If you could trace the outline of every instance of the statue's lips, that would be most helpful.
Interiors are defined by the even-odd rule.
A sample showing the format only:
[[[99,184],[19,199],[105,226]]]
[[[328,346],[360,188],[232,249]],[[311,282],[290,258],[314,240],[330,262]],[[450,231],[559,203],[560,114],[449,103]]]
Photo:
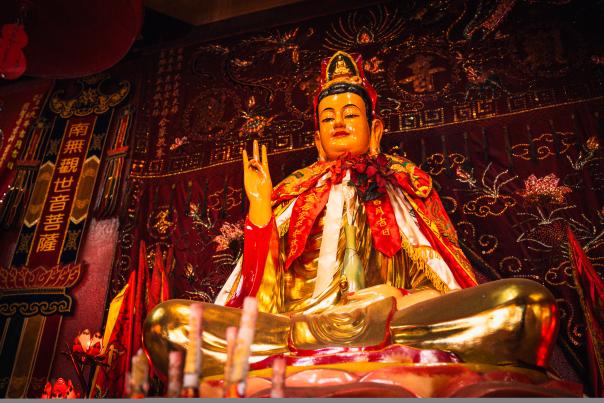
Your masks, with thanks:
[[[345,131],[337,131],[339,132],[335,132],[332,137],[333,138],[345,137],[349,135],[349,133]]]

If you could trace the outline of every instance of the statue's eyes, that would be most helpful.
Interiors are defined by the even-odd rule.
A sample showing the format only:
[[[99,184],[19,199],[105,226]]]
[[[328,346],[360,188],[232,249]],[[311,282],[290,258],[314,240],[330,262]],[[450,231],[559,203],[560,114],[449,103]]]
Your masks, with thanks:
[[[326,117],[321,120],[322,123],[328,123],[334,121],[334,118],[332,117]]]
[[[345,115],[345,118],[355,118],[361,116],[355,113],[349,113]]]

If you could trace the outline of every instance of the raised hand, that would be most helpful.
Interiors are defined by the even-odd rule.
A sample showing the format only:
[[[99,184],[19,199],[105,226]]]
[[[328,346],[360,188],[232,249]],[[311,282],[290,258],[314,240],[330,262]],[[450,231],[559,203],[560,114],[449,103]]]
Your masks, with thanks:
[[[243,149],[243,162],[244,184],[245,191],[250,204],[249,217],[253,224],[260,226],[264,226],[269,222],[272,215],[271,206],[272,183],[268,163],[266,146],[262,145],[262,157],[260,159],[258,142],[254,139],[253,146],[253,152],[252,159],[248,159],[247,151]]]

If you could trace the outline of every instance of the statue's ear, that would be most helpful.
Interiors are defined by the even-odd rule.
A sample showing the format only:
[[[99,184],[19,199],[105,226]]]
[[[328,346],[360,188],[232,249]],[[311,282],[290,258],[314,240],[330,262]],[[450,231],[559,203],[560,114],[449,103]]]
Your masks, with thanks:
[[[320,135],[319,130],[315,131],[315,144],[317,149],[318,155],[318,161],[325,161],[327,160],[325,151],[324,150],[321,143]]]
[[[369,153],[371,155],[375,155],[380,153],[380,145],[384,129],[383,123],[380,119],[376,118],[372,121],[371,133]]]

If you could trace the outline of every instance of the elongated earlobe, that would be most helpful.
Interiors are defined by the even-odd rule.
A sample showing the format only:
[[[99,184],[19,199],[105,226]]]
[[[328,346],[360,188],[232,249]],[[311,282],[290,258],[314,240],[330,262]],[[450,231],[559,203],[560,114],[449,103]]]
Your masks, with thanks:
[[[372,121],[371,133],[370,144],[369,155],[376,155],[380,153],[380,145],[383,133],[383,123],[380,119],[376,118]]]
[[[326,155],[321,143],[319,131],[315,131],[315,144],[317,149],[318,155],[318,161],[323,162],[327,160]]]

